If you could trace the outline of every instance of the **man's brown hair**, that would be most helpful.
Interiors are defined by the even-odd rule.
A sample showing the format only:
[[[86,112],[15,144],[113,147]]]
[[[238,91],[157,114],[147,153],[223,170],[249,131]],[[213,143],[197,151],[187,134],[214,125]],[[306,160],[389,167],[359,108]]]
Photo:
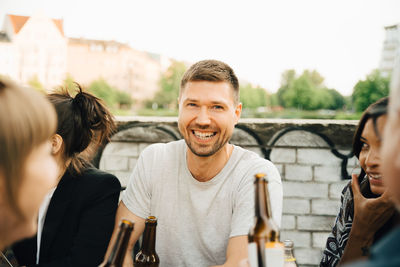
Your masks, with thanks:
[[[200,81],[221,82],[228,82],[232,86],[234,103],[236,104],[239,103],[239,83],[237,78],[233,70],[230,66],[223,62],[215,60],[204,60],[196,63],[191,66],[184,74],[181,81],[180,92],[180,96],[188,82]]]

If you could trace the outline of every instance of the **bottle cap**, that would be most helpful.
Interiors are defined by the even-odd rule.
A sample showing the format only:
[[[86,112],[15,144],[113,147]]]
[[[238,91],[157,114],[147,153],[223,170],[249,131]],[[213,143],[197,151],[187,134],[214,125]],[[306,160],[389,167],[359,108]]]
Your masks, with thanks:
[[[291,240],[287,239],[282,243],[284,243],[284,247],[287,248],[293,248],[294,244],[295,243]]]

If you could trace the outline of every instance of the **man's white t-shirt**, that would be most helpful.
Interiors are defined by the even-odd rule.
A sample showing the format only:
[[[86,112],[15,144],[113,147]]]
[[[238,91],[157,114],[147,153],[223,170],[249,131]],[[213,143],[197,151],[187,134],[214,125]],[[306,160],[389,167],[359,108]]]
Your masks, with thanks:
[[[234,146],[231,156],[222,170],[213,178],[206,182],[199,182],[191,174],[187,166],[186,157],[187,147],[183,139],[165,144],[154,144],[147,147],[141,154],[122,198],[123,202],[132,213],[143,218],[152,215],[158,217],[158,224],[156,236],[156,250],[160,258],[160,266],[188,266],[199,267],[224,264],[226,257],[226,251],[229,238],[248,234],[250,228],[254,221],[254,174],[259,173],[266,173],[269,181],[268,187],[270,194],[273,219],[280,225],[282,209],[282,186],[279,172],[271,162],[259,157],[256,153]]]

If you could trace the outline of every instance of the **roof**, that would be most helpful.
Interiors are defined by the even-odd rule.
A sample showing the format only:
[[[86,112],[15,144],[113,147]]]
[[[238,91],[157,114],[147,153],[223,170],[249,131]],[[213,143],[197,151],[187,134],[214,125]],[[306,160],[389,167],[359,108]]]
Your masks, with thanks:
[[[16,34],[20,31],[30,17],[28,16],[23,16],[8,14],[7,16],[9,17],[14,31]],[[63,20],[61,19],[52,19],[52,20],[62,35],[64,36],[63,27]]]

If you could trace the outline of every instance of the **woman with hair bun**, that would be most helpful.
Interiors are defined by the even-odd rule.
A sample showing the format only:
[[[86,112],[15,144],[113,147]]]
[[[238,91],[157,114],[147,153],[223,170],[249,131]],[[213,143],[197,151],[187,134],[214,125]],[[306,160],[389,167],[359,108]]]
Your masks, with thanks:
[[[101,100],[89,93],[83,91],[78,84],[78,93],[73,97],[65,90],[59,93],[49,94],[48,98],[55,108],[58,118],[58,125],[56,133],[52,139],[52,153],[58,164],[59,181],[57,186],[46,197],[39,210],[37,237],[19,242],[13,246],[14,253],[20,265],[33,266],[54,266],[61,267],[66,266],[83,267],[98,266],[102,261],[108,245],[113,229],[121,185],[116,177],[92,167],[82,154],[93,142],[100,144],[109,138],[115,128],[113,117],[104,105]]]

